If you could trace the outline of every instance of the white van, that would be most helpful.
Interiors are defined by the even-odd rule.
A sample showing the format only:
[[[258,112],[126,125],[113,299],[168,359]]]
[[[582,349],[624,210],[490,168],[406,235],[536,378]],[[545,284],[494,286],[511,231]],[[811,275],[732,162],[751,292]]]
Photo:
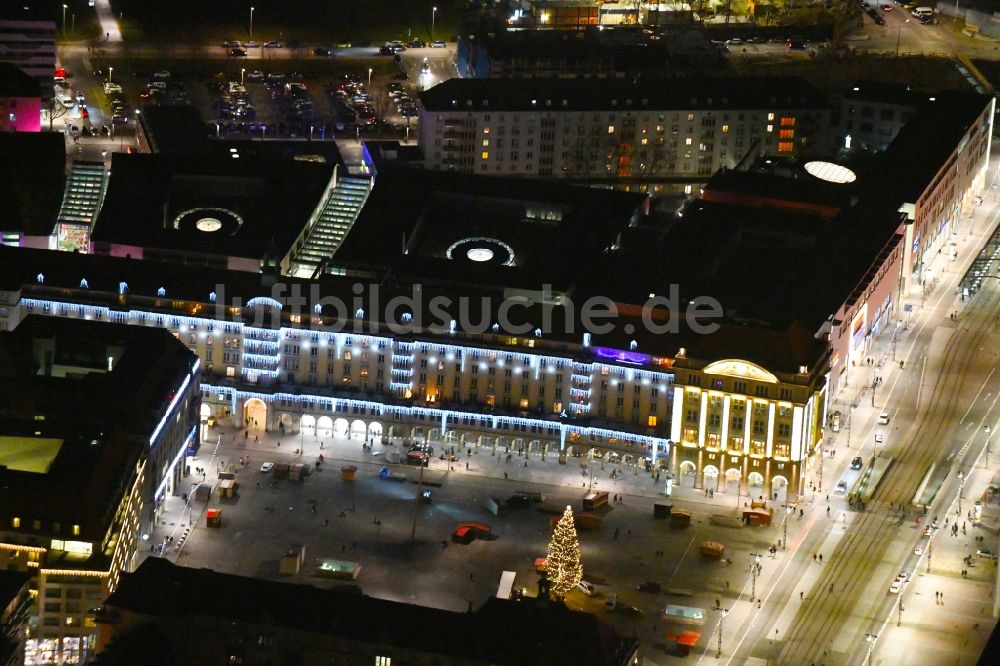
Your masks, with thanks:
[[[932,16],[934,12],[932,8],[924,6],[914,8],[910,13],[915,17],[919,18],[927,16]]]

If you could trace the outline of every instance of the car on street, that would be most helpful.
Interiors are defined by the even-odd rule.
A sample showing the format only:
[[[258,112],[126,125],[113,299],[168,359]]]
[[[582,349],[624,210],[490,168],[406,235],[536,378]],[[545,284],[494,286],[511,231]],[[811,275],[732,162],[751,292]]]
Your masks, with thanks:
[[[977,557],[996,560],[998,558],[997,554],[992,551],[988,549],[977,549]]]
[[[596,586],[592,583],[585,580],[580,580],[577,585],[577,589],[579,590],[587,596],[594,597],[597,593]]]
[[[891,12],[893,9],[892,5],[888,4],[883,4],[882,3],[881,8],[883,12]]]
[[[322,47],[318,47],[313,50],[314,55],[324,57],[328,57],[334,54],[332,50]]]
[[[834,494],[841,495],[846,494],[847,490],[847,480],[840,480],[837,485]]]
[[[154,72],[152,76],[156,79],[171,79],[171,73],[167,70],[159,70],[161,71]]]
[[[937,23],[937,21],[934,16],[930,15],[927,15],[918,17],[919,22],[924,25],[929,25]]]
[[[621,604],[617,606],[619,612],[627,615],[636,616],[641,616],[645,614],[642,610],[634,606]]]
[[[233,48],[229,51],[229,55],[235,57],[247,57],[247,51],[243,48]]]
[[[655,581],[646,581],[637,585],[637,591],[647,593],[661,593],[662,587],[659,582]]]
[[[268,473],[272,470],[274,466],[273,462],[268,461],[262,463],[260,468],[260,472],[264,473]]]
[[[729,45],[739,45],[743,44],[743,40],[741,38],[735,37],[725,41]]]
[[[282,42],[278,41],[272,41],[268,41],[263,44],[263,48],[281,48],[284,46]]]
[[[262,45],[258,42],[256,41],[247,41],[249,42],[245,42],[243,46],[246,48],[258,48]]]
[[[852,459],[851,464],[851,469],[856,470],[860,470],[863,465],[863,459],[861,456],[857,456]]]
[[[901,591],[903,583],[897,579],[892,582],[889,588],[889,592],[893,594],[897,594]]]
[[[446,44],[444,41],[436,40],[437,41],[432,41],[430,44],[430,48],[446,48]]]
[[[419,39],[413,39],[407,43],[408,48],[425,48],[426,45],[425,42]]]
[[[882,412],[878,419],[878,425],[888,425],[890,421],[890,416],[888,412]]]
[[[247,73],[246,77],[250,80],[262,80],[264,77],[264,73],[259,70],[252,70],[251,72]]]
[[[237,40],[232,40],[228,41],[224,41],[222,44],[223,48],[238,48],[242,47],[242,43]]]
[[[924,551],[924,545],[922,544],[918,544],[914,549],[913,553],[918,556],[922,555]]]
[[[912,573],[908,570],[904,570],[897,576],[897,580],[904,584],[908,583],[912,577]]]

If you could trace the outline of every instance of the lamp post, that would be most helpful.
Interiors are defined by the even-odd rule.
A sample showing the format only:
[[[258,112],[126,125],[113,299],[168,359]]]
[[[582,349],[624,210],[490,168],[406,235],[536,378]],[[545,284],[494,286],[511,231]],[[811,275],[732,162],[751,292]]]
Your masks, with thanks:
[[[899,57],[900,41],[901,31],[902,25],[900,25],[897,29],[896,52],[896,57]],[[905,19],[904,23],[910,22],[910,19]]]
[[[760,555],[756,553],[750,553],[754,558],[751,569],[752,583],[752,588],[750,602],[753,603],[754,599],[756,599],[755,589],[760,560]]]
[[[435,5],[432,9],[432,19],[431,36],[431,40],[434,41],[435,26],[436,20],[436,16],[437,8]]]
[[[245,68],[241,68],[241,84],[244,84],[245,78]]]
[[[62,4],[62,28],[63,38],[66,39],[66,13],[68,8],[68,4]]]
[[[371,91],[371,79],[373,71],[373,68],[369,67],[368,70],[368,88],[369,94]]]
[[[255,8],[252,6],[250,7],[249,22],[249,37],[252,41],[253,25],[253,16]]]
[[[728,609],[722,609],[722,613],[720,619],[718,634],[718,642],[717,659],[720,659],[722,654],[722,640],[723,622],[728,612]]]
[[[113,66],[109,66],[108,82],[110,83],[112,82],[112,78]]]
[[[897,627],[901,626],[901,615],[903,610],[902,596],[900,596],[898,600],[897,619]]]
[[[870,633],[866,633],[866,638],[869,644],[867,656],[867,662],[868,666],[871,666],[872,660],[872,654],[874,647],[874,642],[878,636],[874,634]]]

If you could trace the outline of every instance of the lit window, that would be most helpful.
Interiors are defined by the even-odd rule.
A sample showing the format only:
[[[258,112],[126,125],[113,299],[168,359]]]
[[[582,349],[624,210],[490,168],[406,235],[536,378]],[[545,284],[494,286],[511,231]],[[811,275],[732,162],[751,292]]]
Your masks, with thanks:
[[[489,158],[489,152],[487,151],[483,151],[481,154],[481,159],[486,160]]]
[[[796,119],[793,117],[782,117],[780,123],[781,127],[791,127],[795,126]]]
[[[613,125],[609,125],[608,128],[607,132],[610,134],[614,133],[615,129],[615,126]]]
[[[722,127],[722,132],[724,133],[728,133],[729,131],[729,125],[727,124],[723,124]]]
[[[19,528],[21,524],[21,519],[18,517],[13,517],[11,523],[13,528]]]
[[[767,117],[768,122],[769,121],[773,121],[775,117],[775,114],[773,113],[769,113]]]
[[[641,145],[647,145],[648,143],[648,138],[644,137],[641,140]]]
[[[684,188],[684,193],[689,196],[692,192],[692,186],[690,185],[685,185]]]
[[[691,146],[693,142],[692,138],[691,137],[687,137],[685,140],[685,145],[687,146]]]
[[[688,113],[687,116],[687,120],[689,121],[693,121],[694,119],[694,113]]]
[[[375,666],[391,666],[391,657],[376,656]]]
[[[72,534],[75,535],[79,535],[80,533],[80,526],[78,525],[73,525],[72,528]]]
[[[773,126],[772,124],[768,124],[766,130],[769,133],[773,132]]]
[[[793,142],[779,142],[778,147],[778,152],[791,152],[793,149]]]
[[[794,138],[794,130],[788,129],[783,129],[779,131],[779,139],[790,139]]]
[[[484,139],[482,142],[482,146],[484,147],[488,147],[489,145],[489,139]]]
[[[343,357],[345,361],[349,361],[352,360],[352,353],[348,351],[345,351]]]
[[[655,427],[657,424],[657,417],[652,415],[648,417],[647,423],[648,427]]]

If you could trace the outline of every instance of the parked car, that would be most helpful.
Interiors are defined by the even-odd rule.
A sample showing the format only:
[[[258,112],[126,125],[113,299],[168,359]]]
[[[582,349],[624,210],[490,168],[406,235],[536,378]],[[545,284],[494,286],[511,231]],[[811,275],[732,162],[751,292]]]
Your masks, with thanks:
[[[577,584],[577,588],[586,595],[592,597],[597,594],[596,586],[588,581],[582,580]]]
[[[637,591],[641,592],[650,593],[660,593],[662,589],[661,583],[654,581],[645,581],[647,582],[640,583],[637,587]]]
[[[274,462],[263,462],[260,468],[260,472],[264,473],[268,473],[272,470],[274,466]]]
[[[992,551],[988,549],[977,549],[977,557],[986,559],[990,559],[997,560],[998,558],[997,554]]]
[[[851,469],[858,470],[862,468],[863,464],[863,460],[861,456],[857,456],[852,459],[851,465]]]
[[[314,55],[323,57],[327,57],[332,56],[334,52],[328,48],[318,47],[313,50]]]
[[[422,40],[414,39],[407,43],[408,48],[425,48],[426,44]]]
[[[248,52],[243,48],[233,48],[229,51],[229,55],[235,57],[246,57]]]
[[[282,42],[278,41],[272,41],[268,41],[263,44],[263,48],[281,48],[284,46]]]
[[[430,45],[431,48],[445,48],[447,44],[443,41],[437,40],[431,42]]]
[[[237,40],[232,40],[228,41],[224,41],[222,44],[223,48],[238,48],[242,47],[242,43]]]
[[[157,79],[171,79],[171,73],[167,70],[159,70],[161,71],[154,72],[152,76]]]
[[[254,80],[262,80],[264,77],[264,73],[259,70],[254,70],[246,74],[247,79]]]
[[[249,42],[245,42],[243,46],[246,48],[258,48],[261,46],[259,42],[255,41],[247,41]]]

